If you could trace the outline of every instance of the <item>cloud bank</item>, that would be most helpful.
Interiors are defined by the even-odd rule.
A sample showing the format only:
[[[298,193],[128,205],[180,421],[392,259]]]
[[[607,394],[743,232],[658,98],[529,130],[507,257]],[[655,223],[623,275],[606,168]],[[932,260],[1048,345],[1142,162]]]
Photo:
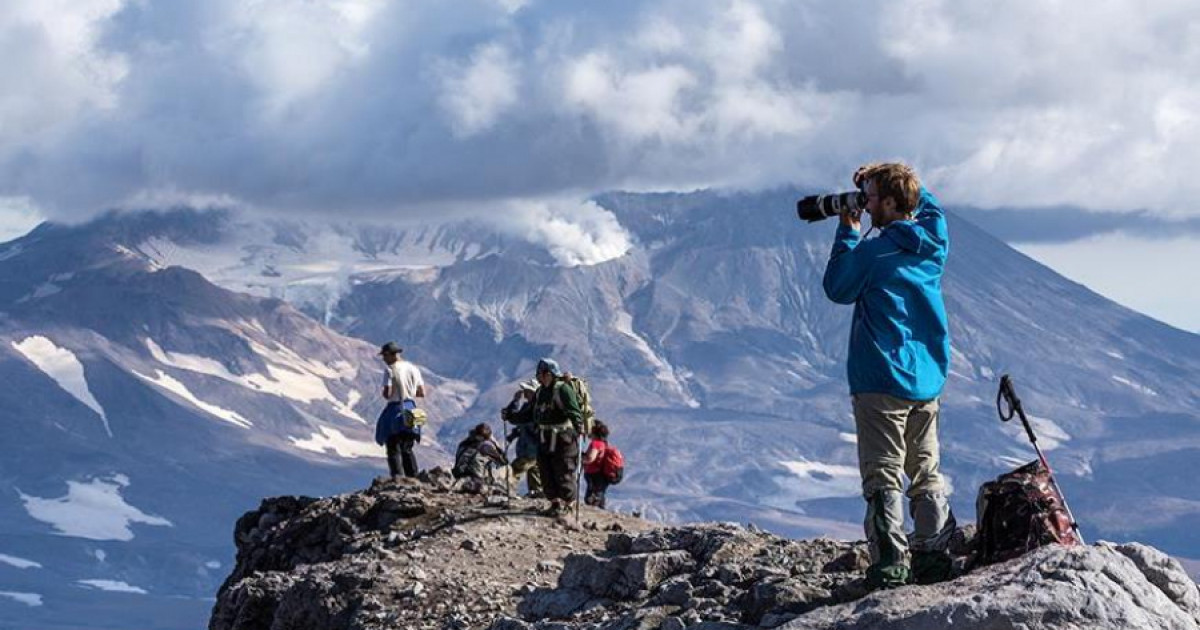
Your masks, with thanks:
[[[772,186],[787,183],[843,189],[855,165],[879,158],[905,158],[947,201],[984,207],[1068,204],[1091,210],[1147,209],[1159,213],[1200,215],[1200,179],[1190,174],[1200,157],[1200,5],[1190,0],[1162,0],[1148,5],[1104,0],[1086,6],[1025,0],[986,4],[930,0],[825,4],[778,0],[681,0],[593,2],[578,0],[326,0],[176,0],[50,0],[0,5],[0,171],[0,197],[28,200],[52,219],[82,218],[104,208],[215,199],[284,214],[420,215],[435,207],[464,212],[502,200],[516,217],[561,216],[552,200],[583,199],[598,191]],[[587,260],[622,245],[603,231],[553,237],[584,243],[559,258]],[[605,227],[589,208],[586,221]]]

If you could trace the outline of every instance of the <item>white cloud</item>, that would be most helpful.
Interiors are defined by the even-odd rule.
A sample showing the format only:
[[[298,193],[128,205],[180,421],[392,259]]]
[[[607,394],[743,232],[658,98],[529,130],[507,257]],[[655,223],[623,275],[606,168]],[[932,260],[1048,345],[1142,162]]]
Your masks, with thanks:
[[[43,142],[41,134],[78,116],[88,115],[94,108],[110,109],[117,105],[117,86],[129,69],[124,56],[104,50],[99,43],[103,24],[123,8],[124,0],[46,0],[37,2],[9,2],[0,7],[0,52],[6,60],[0,74],[0,141],[26,146]]]
[[[460,65],[447,62],[442,69],[440,101],[450,117],[455,133],[460,136],[469,136],[486,130],[492,126],[505,111],[516,105],[518,98],[517,71],[507,50],[498,44],[488,44],[477,50],[466,64]]]
[[[18,492],[27,512],[32,518],[52,525],[60,534],[96,540],[109,540],[126,541],[134,539],[131,524],[142,524],[158,526],[172,526],[169,520],[148,514],[127,503],[121,495],[121,489],[129,486],[129,478],[120,474],[104,479],[97,478],[86,482],[67,481],[68,491],[66,495],[58,498],[42,498]]]
[[[238,2],[227,4],[228,20],[216,25],[221,29],[209,37],[210,46],[239,63],[243,72],[262,92],[268,115],[274,117],[285,114],[284,108],[327,87],[335,76],[350,69],[354,63],[366,60],[371,49],[367,36],[372,25],[372,19],[383,6],[382,0],[344,0],[328,3],[310,2],[306,0],[286,0],[270,2]]]
[[[593,265],[622,256],[632,247],[629,236],[611,213],[590,201],[555,200],[551,201],[517,201],[509,202],[503,215],[491,217],[497,228],[544,245],[559,264],[566,266]]]
[[[1080,11],[1074,5],[1021,0],[997,5],[930,0],[902,3],[804,3],[793,0],[668,0],[610,3],[491,0],[412,4],[367,0],[254,2],[181,0],[171,3],[59,0],[0,9],[0,49],[10,53],[10,76],[0,71],[0,196],[24,198],[58,218],[168,196],[221,199],[269,210],[419,216],[438,206],[482,207],[481,200],[577,196],[614,188],[655,189],[724,185],[751,187],[788,183],[842,187],[854,166],[871,159],[901,157],[915,164],[947,202],[1028,207],[1068,202],[1085,207],[1199,213],[1200,182],[1189,172],[1200,153],[1200,6],[1189,0],[1164,0],[1149,7],[1107,0]]]
[[[0,197],[0,243],[6,242],[27,233],[45,219],[40,212],[28,197],[15,198],[9,197]]]

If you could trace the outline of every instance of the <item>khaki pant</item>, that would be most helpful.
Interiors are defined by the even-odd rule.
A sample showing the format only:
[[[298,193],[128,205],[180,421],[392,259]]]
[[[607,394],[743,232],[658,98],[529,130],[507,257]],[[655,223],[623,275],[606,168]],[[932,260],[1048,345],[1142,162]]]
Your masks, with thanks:
[[[903,529],[903,478],[907,477],[910,482],[907,492],[915,528],[913,539],[914,551],[944,551],[956,526],[946,499],[945,485],[941,474],[937,428],[940,408],[938,401],[911,401],[884,394],[855,394],[853,400],[862,491],[868,505],[865,526],[872,562],[885,565],[908,564],[908,540]]]
[[[536,457],[519,458],[512,462],[512,481],[514,491],[519,485],[522,475],[526,475],[527,483],[527,490],[529,493],[540,494],[542,490],[540,471],[538,467],[538,462]]]

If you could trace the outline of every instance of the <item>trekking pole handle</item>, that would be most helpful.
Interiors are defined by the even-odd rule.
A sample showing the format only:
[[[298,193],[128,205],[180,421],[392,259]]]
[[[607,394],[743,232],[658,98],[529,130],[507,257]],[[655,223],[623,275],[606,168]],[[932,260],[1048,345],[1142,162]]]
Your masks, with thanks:
[[[997,399],[997,410],[1001,420],[1006,422],[1012,419],[1015,415],[1019,417],[1030,440],[1036,447],[1037,439],[1027,418],[1020,400],[1015,391],[1012,379],[1008,374],[1004,374],[1001,378]],[[1007,403],[1007,412],[1001,404]]]

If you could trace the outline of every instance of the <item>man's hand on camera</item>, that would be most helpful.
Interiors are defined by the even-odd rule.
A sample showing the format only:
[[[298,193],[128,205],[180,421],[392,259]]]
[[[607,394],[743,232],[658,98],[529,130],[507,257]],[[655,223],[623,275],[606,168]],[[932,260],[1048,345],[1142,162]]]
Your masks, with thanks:
[[[862,210],[843,211],[839,216],[840,223],[857,231],[861,231],[861,216],[863,212]]]

